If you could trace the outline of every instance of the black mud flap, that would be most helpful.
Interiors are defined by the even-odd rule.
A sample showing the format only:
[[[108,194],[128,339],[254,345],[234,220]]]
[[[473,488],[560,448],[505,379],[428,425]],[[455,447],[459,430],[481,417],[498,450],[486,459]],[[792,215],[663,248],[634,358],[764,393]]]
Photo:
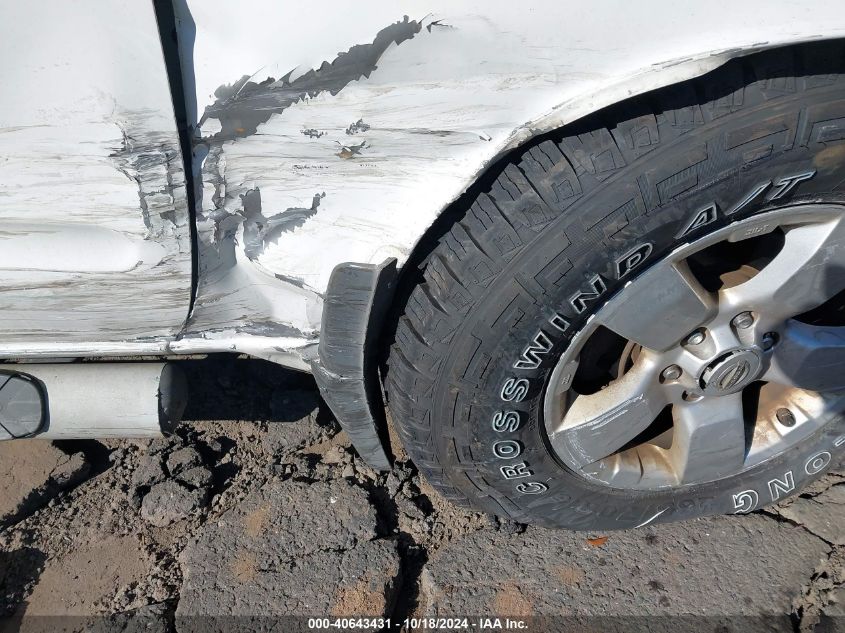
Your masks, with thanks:
[[[372,467],[379,470],[388,470],[392,467],[387,451],[385,410],[378,379],[375,344],[396,285],[397,276],[396,259],[389,259],[379,265],[350,263],[341,263],[333,269],[324,299],[318,359],[312,362],[312,370],[322,395],[362,458]]]

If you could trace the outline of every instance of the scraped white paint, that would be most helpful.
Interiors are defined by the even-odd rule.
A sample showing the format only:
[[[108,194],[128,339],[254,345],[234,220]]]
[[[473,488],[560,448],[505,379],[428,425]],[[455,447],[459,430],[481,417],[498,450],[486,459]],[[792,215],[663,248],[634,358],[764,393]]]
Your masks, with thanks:
[[[313,315],[333,269],[339,262],[379,263],[391,255],[403,262],[434,219],[476,179],[492,160],[540,132],[549,131],[630,96],[706,73],[737,55],[777,45],[845,35],[845,5],[839,1],[674,3],[667,0],[592,3],[544,2],[528,6],[510,1],[431,0],[424,2],[374,0],[352,10],[340,0],[294,4],[252,0],[247,5],[188,0],[197,28],[194,54],[199,112],[212,103],[215,89],[247,75],[257,81],[317,67],[354,45],[371,43],[378,31],[406,16],[423,22],[423,29],[411,39],[390,46],[369,76],[356,79],[334,95],[324,91],[271,116],[253,135],[223,144],[227,209],[238,213],[241,195],[256,187],[261,190],[262,210],[266,218],[292,207],[308,207],[314,195],[325,192],[317,213],[298,228],[281,234],[255,261],[241,259],[238,264],[302,282],[308,291],[306,314]],[[275,309],[284,322],[319,327],[319,323],[302,321],[301,292],[295,316]],[[361,118],[370,128],[350,136],[346,128]],[[366,143],[354,157],[341,158],[342,149]],[[289,288],[275,288],[273,303],[283,302]],[[221,129],[215,120],[201,133],[207,138]],[[210,213],[211,195],[205,195],[203,208]],[[312,129],[323,134],[315,139],[302,133]],[[196,317],[204,310],[201,288]]]
[[[5,2],[0,5],[0,83],[5,87],[0,101],[0,357],[38,346],[99,350],[137,339],[170,339],[178,333],[187,316],[191,284],[191,248],[184,180],[172,104],[152,3],[129,0],[97,1],[42,0],[37,2]],[[147,224],[141,204],[142,193],[147,207]]]
[[[245,354],[258,358],[262,358],[297,370],[310,372],[309,358],[314,358],[318,342],[297,337],[283,337],[259,336],[229,332],[206,333],[201,337],[194,337],[188,340],[176,341],[170,344],[170,351],[177,354],[187,354],[225,352]]]
[[[627,97],[703,74],[737,55],[771,46],[845,35],[845,4],[831,0],[678,3],[667,0],[514,3],[510,0],[371,0],[353,7],[339,0],[291,4],[269,0],[187,0],[197,30],[192,59],[199,113],[213,102],[216,89],[249,75],[254,81],[305,74],[354,46],[370,44],[379,31],[407,15],[424,26],[413,38],[388,47],[369,76],[357,77],[336,94],[319,93],[271,116],[252,136],[224,143],[221,160],[225,168],[224,207],[235,221],[243,220],[241,195],[258,186],[265,217],[292,208],[310,208],[314,195],[325,193],[315,214],[271,243],[256,260],[244,255],[243,227],[237,230],[231,269],[217,269],[201,260],[197,306],[184,330],[191,283],[190,241],[183,174],[171,155],[179,150],[172,106],[152,3],[124,0],[43,1],[0,5],[0,81],[5,88],[0,104],[0,357],[238,350],[303,369],[319,333],[323,294],[333,267],[342,262],[379,263],[389,256],[403,262],[431,223],[498,156],[540,132],[551,130]],[[211,211],[216,190],[206,170],[201,186],[204,211]],[[221,130],[220,122],[209,118],[201,132],[207,137]],[[362,119],[370,128],[348,135],[347,127]],[[279,325],[277,333],[260,335],[262,324]],[[162,151],[149,165],[149,147]],[[214,231],[213,222],[204,222],[199,231]],[[320,137],[304,136],[306,128],[320,131]]]

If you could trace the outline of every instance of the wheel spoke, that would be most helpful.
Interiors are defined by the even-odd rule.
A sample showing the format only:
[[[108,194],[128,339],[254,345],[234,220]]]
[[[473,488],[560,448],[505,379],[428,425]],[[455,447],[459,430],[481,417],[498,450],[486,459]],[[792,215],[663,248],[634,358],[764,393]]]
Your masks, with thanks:
[[[609,305],[600,322],[614,332],[647,348],[659,351],[666,350],[715,315],[717,310],[716,297],[704,289],[690,271],[686,261],[672,264],[668,263],[655,266],[637,280],[638,291],[623,294]]]
[[[720,397],[706,398],[698,402],[673,406],[674,427],[673,442],[668,454],[679,484],[689,484],[711,480],[738,473],[744,464],[745,454],[745,434],[741,392]]]
[[[753,310],[765,321],[764,326],[770,326],[818,306],[845,288],[845,274],[842,269],[845,265],[845,222],[837,220],[824,223],[797,226],[786,231],[784,246],[777,256],[754,277],[746,282],[723,291],[723,299],[738,310]]]
[[[770,367],[763,377],[766,381],[818,392],[832,391],[845,388],[845,327],[813,326],[790,319],[783,333],[782,339],[775,350]]]
[[[609,456],[627,444],[649,427],[668,402],[667,397],[658,382],[658,369],[652,361],[641,359],[626,375],[595,394],[578,396],[574,400],[559,428],[549,436],[555,449],[563,451],[582,467]]]

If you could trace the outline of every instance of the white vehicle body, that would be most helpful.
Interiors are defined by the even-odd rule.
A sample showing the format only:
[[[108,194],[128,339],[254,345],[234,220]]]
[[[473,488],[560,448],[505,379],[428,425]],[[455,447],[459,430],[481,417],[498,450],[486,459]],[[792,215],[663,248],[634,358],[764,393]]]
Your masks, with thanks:
[[[31,3],[3,2],[0,6],[0,79],[7,88],[0,99],[0,306],[3,357],[100,353],[162,352],[182,328],[191,299],[191,237],[183,168],[167,77],[152,6],[138,2],[92,3],[39,2]]]
[[[394,257],[400,266],[437,217],[499,156],[528,139],[627,98],[703,74],[731,58],[765,48],[845,35],[845,5],[837,1],[680,4],[666,1],[522,4],[502,1],[369,2],[353,9],[338,0],[293,4],[271,0],[175,2],[189,131],[193,134],[198,246],[197,293],[189,316],[191,282],[189,212],[172,102],[152,3],[87,1],[70,5],[61,2],[3,3],[0,75],[8,89],[0,100],[0,283],[3,287],[1,356],[6,358],[239,351],[307,370],[315,355],[325,294],[333,268],[342,261],[375,264]],[[601,170],[602,156],[584,156],[587,167]],[[649,130],[645,127],[631,143],[649,143]]]
[[[322,393],[362,455],[378,468],[387,468],[375,356],[383,346],[382,325],[406,263],[425,253],[414,249],[436,232],[436,221],[512,149],[609,106],[698,77],[741,55],[819,40],[845,38],[845,5],[835,0],[680,4],[666,1],[521,4],[503,0],[373,1],[353,8],[337,0],[294,4],[268,0],[154,0],[0,3],[0,79],[5,87],[0,103],[0,359],[14,362],[157,357],[234,351],[314,374]],[[82,396],[49,405],[39,377],[7,363],[0,377],[0,439],[46,433],[96,436],[108,427],[101,418],[80,431],[71,415],[49,421],[49,410],[80,411]],[[151,365],[142,371],[147,397],[126,415],[146,430],[164,429],[179,417],[185,387],[168,366]],[[572,168],[600,179],[613,168],[617,145],[639,152],[660,141],[649,117],[574,157]],[[50,367],[41,372],[56,383],[53,394],[95,393],[105,374]],[[3,397],[21,411],[15,431],[3,428]],[[114,384],[130,384],[132,363],[114,366]],[[767,80],[775,92],[792,90],[787,73]],[[561,200],[580,194],[578,178],[554,194]],[[727,96],[721,110],[731,112],[734,105]]]

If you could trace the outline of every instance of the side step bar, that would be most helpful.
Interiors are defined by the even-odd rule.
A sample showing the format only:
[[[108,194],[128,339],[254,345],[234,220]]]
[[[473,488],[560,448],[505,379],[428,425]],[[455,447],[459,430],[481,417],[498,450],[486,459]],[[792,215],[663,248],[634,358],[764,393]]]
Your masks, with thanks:
[[[122,363],[0,364],[0,439],[14,439],[34,436],[52,439],[69,439],[123,437],[152,437],[170,431],[180,420],[187,402],[187,385],[183,372],[172,363]]]

